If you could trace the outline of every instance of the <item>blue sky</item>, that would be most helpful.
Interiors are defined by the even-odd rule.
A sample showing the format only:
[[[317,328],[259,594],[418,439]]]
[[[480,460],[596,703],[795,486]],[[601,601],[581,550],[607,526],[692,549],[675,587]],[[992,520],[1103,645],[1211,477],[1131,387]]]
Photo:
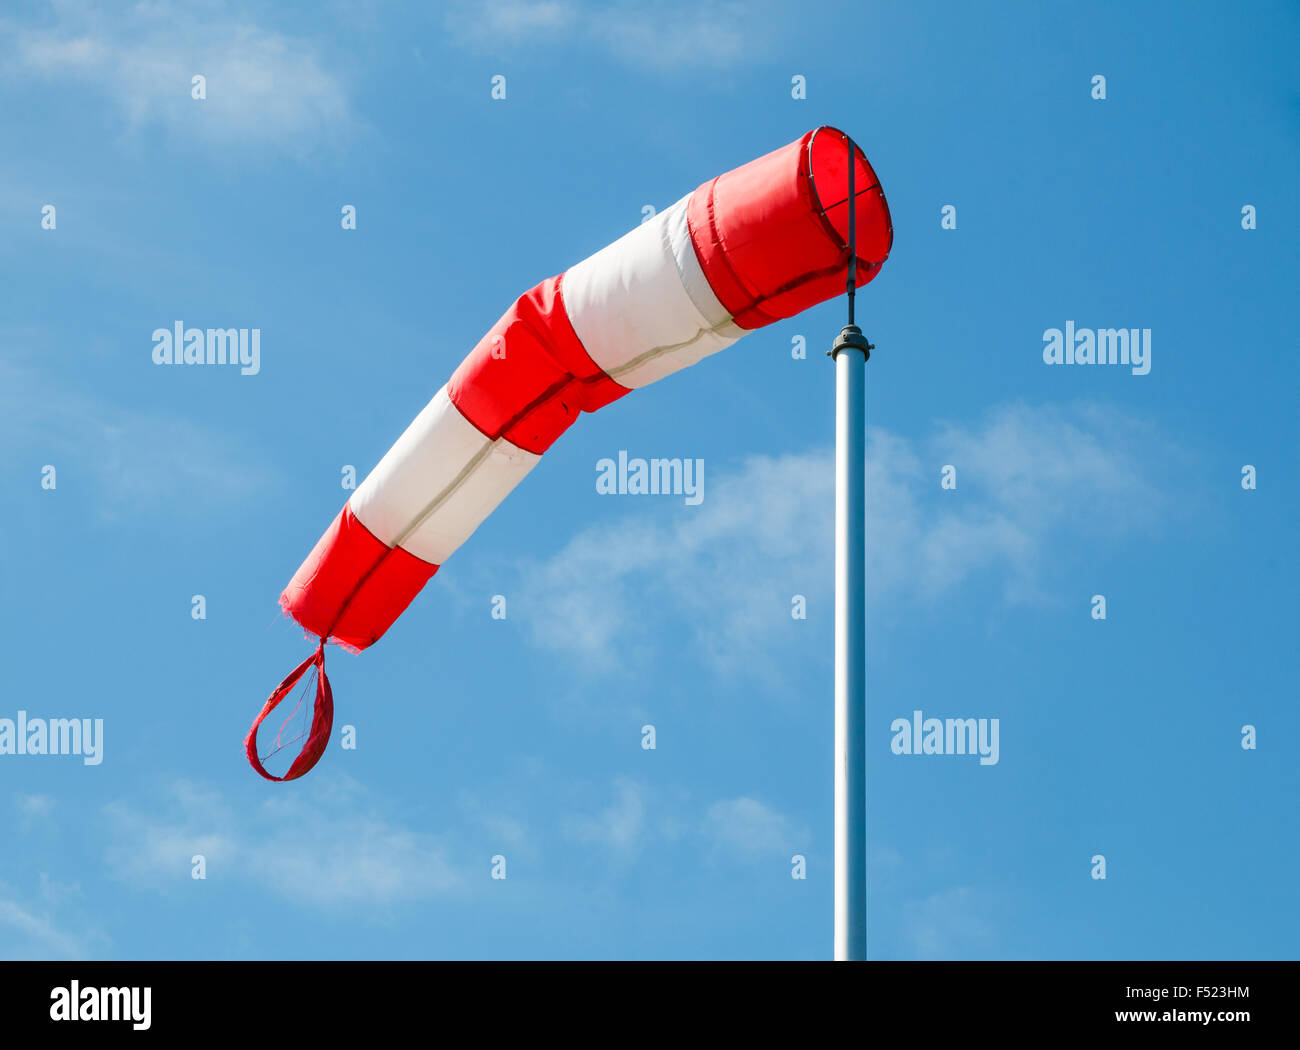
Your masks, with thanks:
[[[0,717],[102,718],[104,759],[0,755],[0,958],[827,958],[832,948],[831,367],[822,353],[842,324],[842,300],[751,335],[734,348],[578,421],[372,650],[328,655],[339,731],[355,726],[357,750],[331,749],[306,779],[272,786],[248,770],[240,743],[265,695],[311,648],[275,604],[279,591],[343,503],[342,466],[366,473],[515,295],[593,252],[707,179],[829,122],[854,134],[881,175],[897,231],[892,258],[858,303],[875,352],[869,371],[869,952],[872,958],[1295,958],[1297,945],[1296,605],[1296,317],[1300,91],[1293,57],[1300,15],[1288,4],[733,4],[520,2],[404,10],[385,4],[9,4],[0,20],[0,449],[0,625],[6,674]],[[154,366],[151,332],[175,323],[261,329],[261,371]],[[704,459],[705,501],[596,494],[596,461],[619,453]],[[920,709],[926,716],[999,719],[1000,760],[892,754],[890,723]],[[1043,331],[1065,326],[1151,329],[1151,371],[1044,364]],[[492,595],[508,597],[507,620],[490,618]]]

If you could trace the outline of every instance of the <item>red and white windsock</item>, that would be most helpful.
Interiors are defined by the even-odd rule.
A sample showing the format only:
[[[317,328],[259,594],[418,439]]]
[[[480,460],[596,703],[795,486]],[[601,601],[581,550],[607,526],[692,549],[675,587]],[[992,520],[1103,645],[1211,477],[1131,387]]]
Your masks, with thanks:
[[[255,769],[270,780],[292,780],[311,769],[329,742],[333,704],[322,666],[327,641],[360,651],[379,639],[438,569],[533,468],[547,449],[578,417],[730,346],[749,331],[794,315],[845,291],[849,258],[849,139],[834,128],[822,127],[779,149],[709,181],[612,244],[523,294],[485,335],[349,499],[279,598],[284,611],[319,640],[318,648],[272,694],[247,735],[245,752]],[[258,726],[313,666],[318,670],[313,719],[301,751],[283,778],[270,775],[256,749]],[[892,224],[880,183],[862,152],[853,147],[858,286],[874,279],[892,246]]]

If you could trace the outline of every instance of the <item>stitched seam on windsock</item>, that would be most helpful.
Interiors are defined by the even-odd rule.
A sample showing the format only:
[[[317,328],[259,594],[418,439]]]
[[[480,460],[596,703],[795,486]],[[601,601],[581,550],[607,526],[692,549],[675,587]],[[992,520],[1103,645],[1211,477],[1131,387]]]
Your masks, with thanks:
[[[662,246],[672,258],[681,284],[704,326],[691,338],[681,342],[654,347],[635,356],[617,367],[605,373],[614,380],[640,368],[656,358],[691,346],[707,335],[725,335],[737,340],[748,332],[735,324],[731,316],[716,298],[694,254],[694,249],[686,229],[685,247],[691,252],[691,258],[698,272],[698,278],[717,304],[716,311],[701,306],[698,285],[687,275],[682,256],[669,230],[669,222],[664,222],[661,227],[660,237]],[[689,194],[668,210],[680,207],[681,226],[685,229],[685,210]],[[720,317],[715,323],[711,315]]]
[[[745,330],[741,329],[729,320],[715,326],[703,328],[693,337],[683,342],[657,347],[636,356],[617,368],[610,371],[608,375],[615,380],[658,357],[693,345],[706,335],[723,333],[726,328],[735,329],[736,339],[745,334]]]
[[[674,261],[682,286],[702,319],[717,332],[718,326],[733,322],[734,318],[722,304],[710,285],[696,254],[687,222],[687,209],[691,194],[687,194],[668,211],[674,213],[671,221],[665,223],[662,232],[662,241]],[[738,337],[746,333],[738,328]]]
[[[490,456],[499,445],[518,453],[523,451],[504,438],[487,441],[454,478],[430,501],[417,514],[408,525],[403,528],[394,539],[391,546],[398,547],[416,531],[461,488],[465,485],[473,474]],[[453,403],[452,407],[458,412],[460,411]],[[509,453],[511,459],[517,458]]]

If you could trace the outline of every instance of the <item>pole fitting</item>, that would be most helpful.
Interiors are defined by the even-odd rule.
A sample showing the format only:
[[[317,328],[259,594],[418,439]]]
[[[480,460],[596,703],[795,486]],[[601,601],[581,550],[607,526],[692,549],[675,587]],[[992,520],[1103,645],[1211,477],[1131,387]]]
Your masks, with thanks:
[[[875,344],[871,344],[856,325],[850,324],[844,327],[827,354],[833,358],[842,350],[851,349],[860,350],[864,355],[864,360],[869,360],[871,350],[875,349]]]

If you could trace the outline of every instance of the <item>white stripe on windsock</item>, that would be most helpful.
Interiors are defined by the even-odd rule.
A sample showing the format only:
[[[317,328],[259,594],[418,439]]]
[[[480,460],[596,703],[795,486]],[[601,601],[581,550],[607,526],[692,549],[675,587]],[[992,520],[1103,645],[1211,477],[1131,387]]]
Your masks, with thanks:
[[[520,449],[504,439],[490,440],[471,424],[450,401],[445,383],[353,494],[349,500],[354,515],[379,540],[390,547],[399,546],[427,562],[440,566],[469,536],[540,460],[541,456]]]
[[[687,196],[603,249],[570,268],[563,277],[562,296],[570,322],[590,357],[615,381],[628,388],[643,387],[729,346],[746,332],[736,326],[711,289],[700,266],[687,228]]]

